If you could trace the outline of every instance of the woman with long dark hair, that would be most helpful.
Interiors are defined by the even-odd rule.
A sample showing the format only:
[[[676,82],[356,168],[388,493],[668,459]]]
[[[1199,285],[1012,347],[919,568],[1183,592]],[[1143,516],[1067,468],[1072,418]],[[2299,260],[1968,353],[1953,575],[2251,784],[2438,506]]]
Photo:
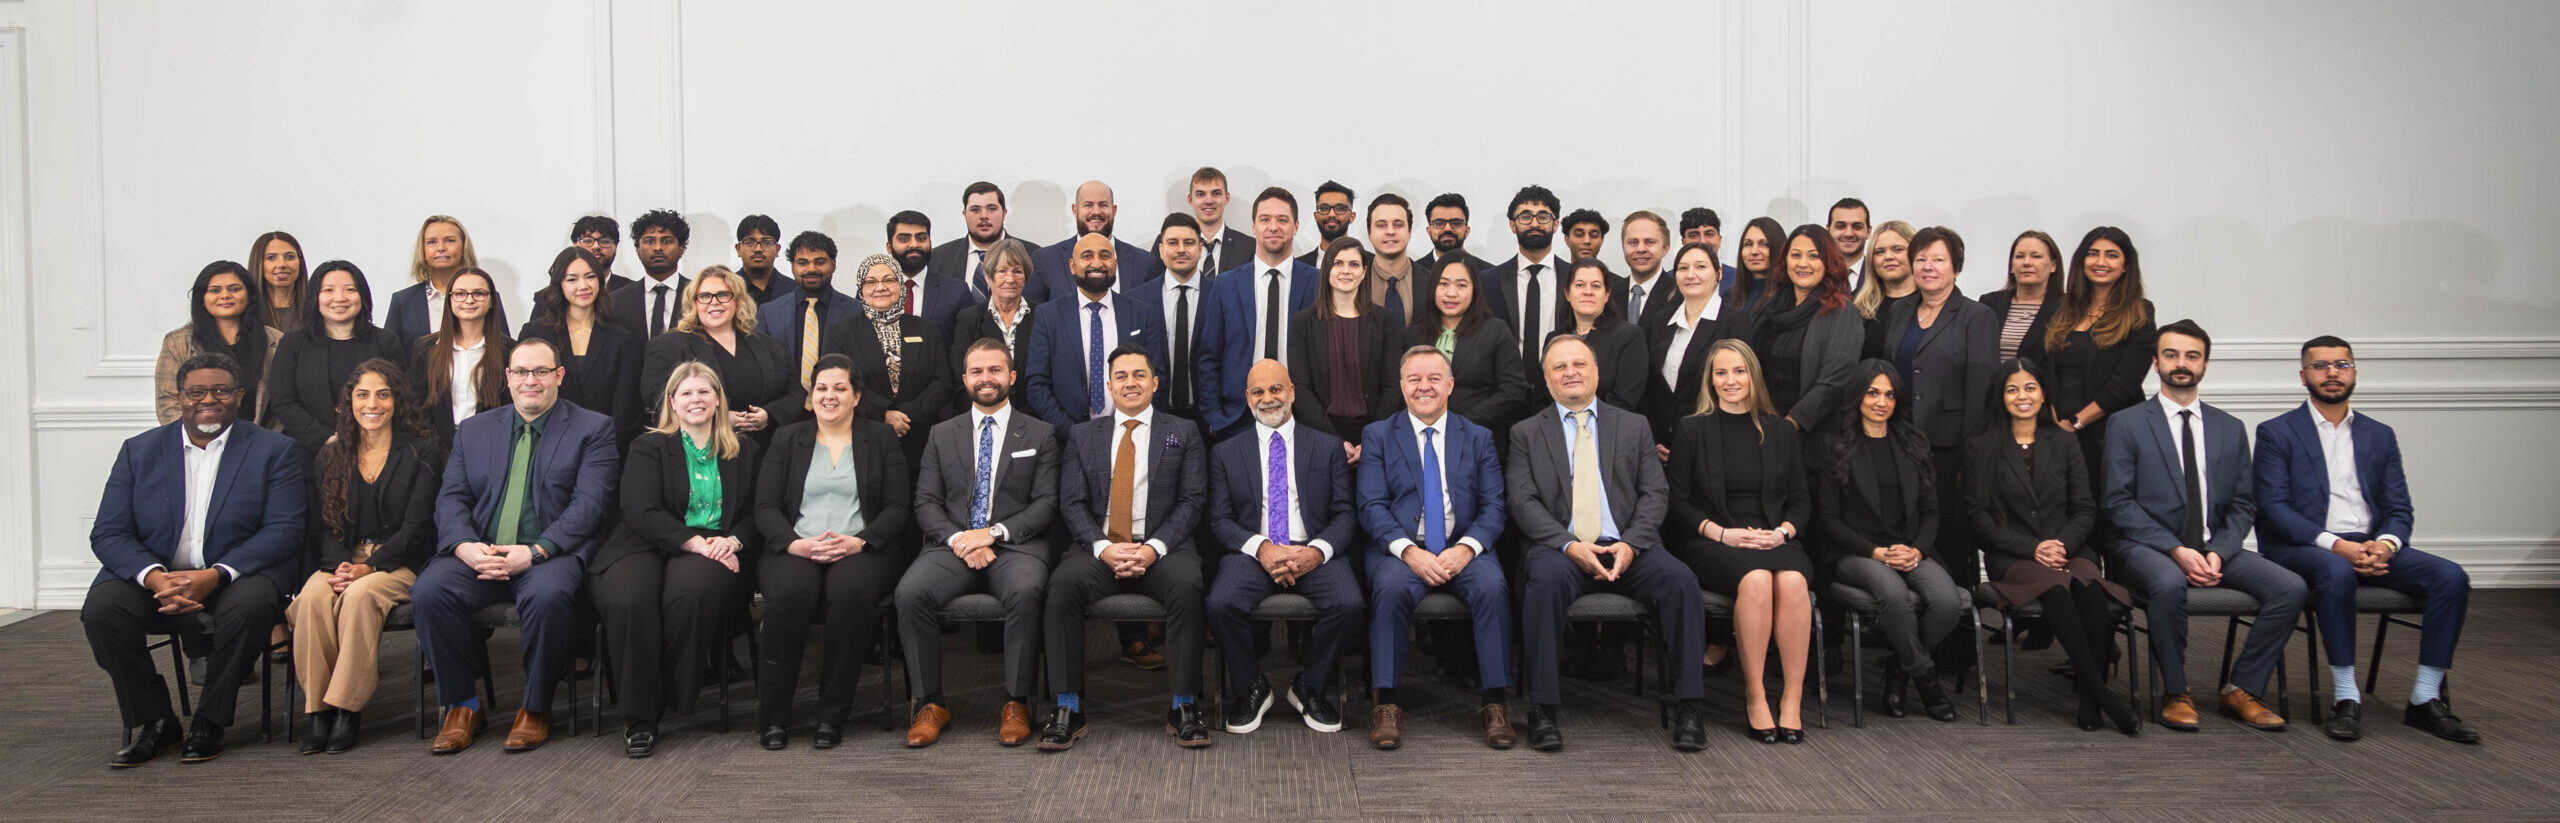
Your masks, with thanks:
[[[1711,344],[1707,360],[1709,392],[1701,397],[1697,414],[1680,421],[1666,469],[1671,495],[1665,532],[1675,555],[1690,566],[1707,591],[1732,594],[1747,721],[1756,739],[1765,744],[1802,742],[1801,702],[1812,629],[1811,579],[1815,570],[1801,538],[1812,513],[1798,432],[1778,415],[1769,400],[1760,362],[1748,342],[1728,338]],[[1774,640],[1779,652],[1784,683],[1774,715],[1763,684],[1767,653]]]
[[[1785,238],[1778,267],[1785,276],[1758,296],[1752,347],[1765,363],[1770,402],[1800,432],[1817,432],[1837,408],[1864,337],[1862,320],[1850,304],[1846,263],[1827,228],[1808,223],[1797,228]]]
[[[254,290],[259,294],[265,307],[267,325],[282,332],[291,333],[304,327],[308,314],[304,308],[309,299],[304,293],[305,261],[300,244],[290,233],[272,230],[254,239],[247,263],[259,275],[260,287]]]
[[[189,323],[165,334],[155,368],[155,412],[161,425],[177,420],[183,410],[178,394],[179,366],[198,353],[217,352],[231,356],[241,369],[235,385],[244,401],[239,417],[262,425],[266,423],[267,393],[262,378],[267,372],[282,334],[264,323],[265,300],[253,293],[251,273],[238,263],[217,260],[202,268],[190,288]]]
[[[1816,452],[1815,511],[1823,536],[1816,544],[1837,581],[1866,592],[1880,604],[1875,626],[1894,651],[1896,666],[1888,670],[1881,696],[1884,714],[1902,717],[1904,683],[1916,685],[1924,713],[1942,722],[1955,719],[1955,708],[1938,681],[1931,651],[1953,631],[1969,601],[1947,572],[1937,540],[1941,510],[1928,437],[1909,421],[1902,379],[1891,363],[1870,359],[1856,367],[1851,385],[1855,388]],[[1923,608],[1915,619],[1914,600]]]
[[[373,324],[370,288],[364,273],[349,261],[333,260],[320,264],[308,279],[301,303],[305,319],[280,339],[271,367],[268,415],[271,427],[293,438],[314,455],[337,430],[346,381],[360,363],[378,358],[397,363],[404,359],[406,346]]]
[[[628,445],[649,416],[641,401],[642,342],[625,326],[613,320],[613,301],[607,291],[607,272],[601,258],[583,248],[570,245],[557,254],[550,267],[548,284],[535,295],[534,309],[520,336],[526,339],[540,338],[552,343],[566,372],[559,396],[584,409],[606,415],[615,421],[618,442]]]
[[[449,443],[458,423],[478,413],[510,404],[504,372],[514,342],[501,322],[503,301],[487,272],[467,267],[450,278],[438,330],[419,338],[410,345],[410,373],[415,374],[422,415],[441,440]]]
[[[1313,303],[1290,318],[1285,364],[1298,390],[1294,418],[1342,438],[1347,444],[1357,447],[1364,427],[1403,408],[1398,384],[1399,358],[1405,347],[1403,323],[1372,302],[1368,258],[1358,239],[1345,236],[1327,243],[1321,252],[1323,289]]]
[[[287,610],[308,727],[301,753],[342,753],[354,747],[362,731],[360,714],[376,688],[382,623],[394,606],[409,601],[409,590],[438,547],[433,519],[445,456],[442,444],[427,427],[400,368],[389,359],[375,358],[358,363],[344,382],[340,397],[345,409],[319,453],[309,501],[316,513],[311,534],[318,548],[318,566]]]
[[[1755,321],[1764,307],[1763,296],[1769,293],[1771,286],[1782,282],[1783,250],[1781,246],[1787,231],[1773,218],[1764,216],[1750,220],[1736,237],[1736,281],[1727,292],[1727,298],[1743,305]]]
[[[1447,410],[1493,431],[1504,431],[1524,413],[1529,391],[1527,374],[1520,361],[1517,334],[1491,312],[1487,301],[1479,298],[1479,277],[1461,255],[1442,262],[1428,298],[1419,301],[1406,334],[1415,344],[1435,346],[1451,361],[1453,384]],[[1508,443],[1508,437],[1496,437],[1497,446]]]
[[[2158,332],[2154,307],[2145,297],[2138,253],[2126,232],[2111,225],[2090,229],[2075,251],[2060,311],[2049,312],[2040,333],[2029,334],[2017,357],[2035,360],[2050,372],[2044,391],[2062,429],[2078,437],[2086,466],[2100,466],[2108,417],[2142,400]]]

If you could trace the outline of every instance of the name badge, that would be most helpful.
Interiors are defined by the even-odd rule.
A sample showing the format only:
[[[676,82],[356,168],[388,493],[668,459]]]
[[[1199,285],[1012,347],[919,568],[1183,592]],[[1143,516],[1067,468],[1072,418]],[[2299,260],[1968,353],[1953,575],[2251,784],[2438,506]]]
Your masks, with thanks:
[[[1036,449],[1028,449],[1014,452],[1009,456],[1017,458],[1033,457],[1036,453]]]

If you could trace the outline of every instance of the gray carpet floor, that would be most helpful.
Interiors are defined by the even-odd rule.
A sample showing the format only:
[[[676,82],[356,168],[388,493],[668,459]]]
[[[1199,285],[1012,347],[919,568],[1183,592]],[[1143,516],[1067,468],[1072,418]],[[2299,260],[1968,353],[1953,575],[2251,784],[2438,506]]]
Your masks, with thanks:
[[[2560,820],[2560,721],[2549,709],[2560,664],[2560,592],[2487,590],[2476,594],[2450,689],[2460,713],[2487,737],[2476,747],[2442,742],[2398,723],[2416,657],[2415,632],[2394,630],[2363,741],[2332,742],[2308,723],[2301,640],[2290,646],[2294,729],[2260,733],[2209,713],[2200,734],[2150,727],[2139,738],[2075,730],[2069,684],[2045,672],[2060,650],[2024,653],[2017,668],[2018,724],[1998,717],[1998,647],[1991,651],[1994,718],[1980,726],[1969,696],[1957,723],[1867,715],[1865,728],[1850,728],[1846,674],[1833,674],[1830,723],[1799,746],[1762,746],[1744,738],[1735,677],[1708,680],[1712,736],[1704,753],[1675,753],[1655,724],[1654,691],[1636,697],[1625,682],[1567,681],[1563,753],[1486,750],[1472,726],[1474,699],[1418,653],[1402,699],[1408,711],[1404,748],[1377,752],[1366,745],[1366,698],[1349,708],[1351,726],[1338,735],[1310,732],[1282,705],[1256,734],[1224,735],[1208,750],[1178,750],[1164,731],[1162,675],[1138,672],[1113,657],[1107,626],[1093,626],[1092,734],[1067,754],[1004,749],[995,742],[997,657],[977,653],[969,633],[945,637],[956,726],[940,745],[911,752],[896,733],[859,721],[841,749],[812,751],[803,726],[788,751],[761,751],[749,733],[750,689],[736,688],[737,725],[722,735],[710,693],[693,716],[670,722],[656,758],[623,759],[616,720],[605,737],[559,735],[540,751],[508,756],[493,736],[461,755],[432,758],[414,734],[411,637],[388,637],[364,746],[347,755],[298,756],[291,744],[258,742],[258,688],[245,686],[230,753],[213,763],[181,766],[172,755],[130,771],[105,766],[118,738],[110,688],[88,653],[74,612],[48,612],[0,629],[0,819],[38,821],[167,819],[195,821],[412,820],[1079,820],[1640,819],[1648,822],[1777,820],[2034,821],[2489,821]],[[2198,621],[2190,657],[2201,683],[2220,656],[2221,621]],[[512,632],[495,638],[502,719],[520,687]],[[882,695],[878,668],[866,668],[865,705]],[[1276,651],[1265,664],[1284,677],[1293,667]],[[814,685],[804,681],[799,706],[808,712]]]

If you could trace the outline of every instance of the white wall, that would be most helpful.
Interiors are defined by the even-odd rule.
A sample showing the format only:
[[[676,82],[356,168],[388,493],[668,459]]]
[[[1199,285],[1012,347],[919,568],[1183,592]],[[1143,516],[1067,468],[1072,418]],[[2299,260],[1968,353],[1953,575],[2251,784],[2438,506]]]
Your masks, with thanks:
[[[1223,166],[1242,205],[1259,187],[1340,180],[1363,194],[1464,192],[1477,207],[1476,254],[1510,255],[1497,213],[1516,187],[1534,181],[1609,215],[1711,204],[1734,226],[1762,212],[1793,224],[1854,193],[1885,218],[1954,225],[1973,240],[1969,292],[1998,287],[2007,238],[2037,226],[2069,242],[2100,222],[2131,231],[2164,316],[2194,316],[2219,336],[2207,396],[2254,422],[2299,401],[2288,363],[2300,338],[2333,331],[2361,343],[2363,407],[2401,428],[2423,517],[2419,542],[2466,562],[2483,585],[2560,585],[2560,517],[2539,477],[2560,463],[2560,444],[2527,433],[2560,421],[2560,338],[2544,317],[2560,298],[2538,236],[2560,220],[2541,139],[2560,125],[2546,99],[2560,68],[2536,55],[2560,28],[2560,6],[2486,3],[2422,9],[2376,4],[1936,4],[1801,0],[1648,3],[1464,2],[1364,4],[1352,12],[1273,4],[836,3],[813,0],[368,3],[0,0],[0,523],[0,606],[75,606],[93,571],[84,540],[108,452],[151,422],[147,381],[158,335],[184,320],[184,287],[207,259],[238,258],[259,231],[288,228],[316,260],[345,257],[364,267],[384,296],[404,280],[412,235],[426,213],[456,214],[519,307],[578,214],[675,207],[695,224],[687,268],[725,261],[735,220],[751,212],[834,234],[850,255],[878,248],[886,214],[922,208],[954,236],[960,187],[982,177],[1008,187],[1018,233],[1048,241],[1067,234],[1067,193],[1088,177],[1117,187],[1123,237],[1143,243],[1198,164]]]

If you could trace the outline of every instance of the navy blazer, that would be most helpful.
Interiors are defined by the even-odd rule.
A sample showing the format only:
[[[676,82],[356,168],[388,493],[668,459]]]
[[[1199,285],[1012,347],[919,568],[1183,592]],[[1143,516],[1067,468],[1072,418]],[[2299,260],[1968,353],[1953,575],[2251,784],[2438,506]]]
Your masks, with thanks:
[[[1144,533],[1132,536],[1133,542],[1162,541],[1166,552],[1195,551],[1194,536],[1202,515],[1208,446],[1195,423],[1150,407],[1149,441],[1141,446],[1150,476],[1147,498],[1143,503]],[[1116,414],[1077,423],[1068,432],[1062,458],[1058,494],[1060,513],[1074,543],[1066,550],[1091,553],[1093,544],[1107,540],[1106,531],[1112,471],[1121,435]]]
[[[2101,470],[2100,493],[2102,511],[2115,528],[2113,546],[2120,551],[2141,547],[2166,554],[2181,544],[2177,532],[2186,507],[2182,466],[2165,411],[2155,399],[2138,403],[2120,412],[2107,430]],[[2237,554],[2257,515],[2248,437],[2239,419],[2208,404],[2202,406],[2206,472],[2208,546],[2191,548],[2221,555],[2226,561]]]
[[[1027,360],[1020,378],[1029,383],[1029,410],[1053,427],[1064,437],[1074,425],[1089,419],[1088,373],[1085,360],[1090,343],[1083,333],[1084,301],[1080,291],[1038,306],[1033,314]],[[1138,343],[1146,348],[1160,372],[1169,361],[1161,310],[1157,303],[1133,289],[1113,294],[1109,299],[1118,329],[1104,340],[1105,356],[1125,343]],[[1162,405],[1169,394],[1169,381],[1160,380],[1154,403]]]
[[[1290,459],[1296,484],[1290,491],[1300,508],[1301,526],[1310,533],[1292,536],[1296,545],[1311,545],[1319,540],[1332,549],[1332,559],[1342,558],[1356,534],[1352,470],[1334,455],[1343,454],[1342,439],[1302,424],[1296,426]],[[1218,547],[1224,552],[1239,552],[1256,535],[1270,540],[1263,482],[1269,472],[1263,444],[1249,428],[1244,434],[1227,438],[1215,447],[1209,471],[1209,516]]]
[[[944,275],[928,267],[928,273],[924,276],[928,286],[924,292],[922,303],[914,314],[931,323],[944,341],[951,338],[958,313],[964,308],[978,301],[969,290],[969,286],[958,278]]]
[[[1203,392],[1198,406],[1211,431],[1222,432],[1240,424],[1247,412],[1243,401],[1245,378],[1252,364],[1261,358],[1255,347],[1254,330],[1263,315],[1258,304],[1264,292],[1259,260],[1252,260],[1218,275],[1211,284],[1199,338],[1207,343],[1206,352],[1193,352],[1198,357],[1195,390]],[[1292,261],[1289,295],[1280,315],[1284,329],[1290,317],[1312,305],[1319,290],[1319,274],[1314,268]]]
[[[304,455],[291,438],[240,419],[233,424],[216,472],[201,539],[205,566],[227,565],[238,575],[265,575],[283,592],[298,590],[307,512]],[[152,565],[173,565],[187,514],[183,421],[159,426],[126,440],[119,449],[92,525],[91,548],[103,568],[94,582],[133,580]]]
[[[1360,494],[1360,522],[1377,552],[1383,553],[1397,540],[1423,541],[1417,530],[1426,504],[1421,495],[1422,461],[1415,440],[1419,427],[1410,413],[1402,411],[1367,426],[1357,468]],[[1462,539],[1474,539],[1479,554],[1490,551],[1504,531],[1506,510],[1504,478],[1491,431],[1456,413],[1446,413],[1438,425],[1440,455],[1454,527],[1445,537],[1453,545]]]
[[[2260,542],[2315,546],[2317,536],[2326,530],[2330,494],[2329,475],[2312,412],[2307,403],[2258,425],[2253,462],[2254,492],[2259,503],[2258,524]],[[2369,536],[2391,535],[2406,542],[2414,528],[2414,508],[2405,479],[2396,433],[2389,427],[2362,413],[2354,413],[2347,426],[2353,444],[2356,474],[2373,521]]]
[[[805,292],[795,291],[790,295],[762,304],[757,308],[756,333],[781,341],[794,376],[798,375],[804,301],[810,296]],[[821,344],[823,354],[824,333],[830,325],[845,318],[860,316],[864,306],[857,300],[829,286],[820,296]]]
[[[1056,298],[1071,295],[1077,291],[1069,260],[1077,237],[1072,236],[1057,243],[1035,249],[1033,256],[1033,271],[1025,287],[1024,298],[1035,303],[1044,303]],[[1119,289],[1125,291],[1161,275],[1163,271],[1162,263],[1148,250],[1114,238],[1113,242],[1117,259]]]
[[[519,536],[526,542],[547,541],[556,553],[569,553],[591,560],[615,505],[621,464],[611,419],[563,400],[556,404],[530,464],[535,487],[528,500],[547,526],[539,536]],[[512,453],[514,406],[504,405],[461,421],[454,434],[436,509],[438,555],[449,554],[458,544],[485,540],[483,528],[497,512]]]
[[[425,292],[429,284],[419,281],[392,294],[382,327],[390,331],[406,353],[412,347],[415,340],[429,333]],[[508,321],[502,300],[493,301],[489,318],[497,329],[506,331],[512,337],[512,327]]]

